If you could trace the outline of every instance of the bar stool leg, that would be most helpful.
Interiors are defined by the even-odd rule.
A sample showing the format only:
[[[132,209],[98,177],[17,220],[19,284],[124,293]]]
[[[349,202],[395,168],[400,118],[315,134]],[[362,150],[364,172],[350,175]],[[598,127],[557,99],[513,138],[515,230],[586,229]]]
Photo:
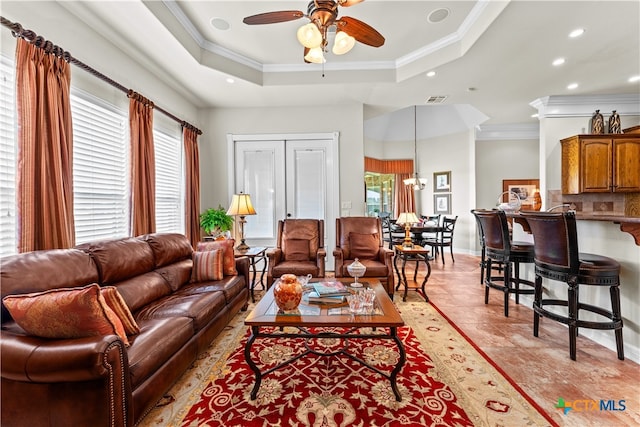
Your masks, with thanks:
[[[571,360],[576,360],[576,346],[578,331],[577,325],[578,313],[578,286],[576,277],[570,277],[568,281],[569,286],[568,289],[568,315],[569,319],[568,324],[569,328],[570,350],[570,356]]]
[[[620,295],[619,288],[616,284],[616,286],[611,286],[610,289],[611,302],[612,306],[613,322],[622,322],[621,314],[620,301]],[[623,339],[622,324],[619,325],[621,326],[615,329],[615,337],[616,341],[617,355],[619,360],[624,360],[624,352]]]
[[[504,274],[503,279],[504,277],[504,316],[508,318],[509,312],[509,300],[511,281],[511,263],[506,261],[505,265]]]
[[[519,293],[520,277],[520,268],[519,262],[514,262],[514,280],[513,280],[515,288],[515,300],[516,304],[519,304],[519,297],[520,291]]]
[[[491,279],[491,275],[489,274],[488,273],[485,277],[485,304],[488,304],[489,298],[489,283]],[[490,257],[487,260],[487,271],[490,272],[491,270],[492,261]]]
[[[534,306],[534,318],[533,333],[534,337],[538,337],[539,333],[539,329],[540,315],[536,309],[537,308],[541,308],[542,292],[543,289],[542,284],[542,277],[536,273],[535,277],[534,298],[533,308]]]

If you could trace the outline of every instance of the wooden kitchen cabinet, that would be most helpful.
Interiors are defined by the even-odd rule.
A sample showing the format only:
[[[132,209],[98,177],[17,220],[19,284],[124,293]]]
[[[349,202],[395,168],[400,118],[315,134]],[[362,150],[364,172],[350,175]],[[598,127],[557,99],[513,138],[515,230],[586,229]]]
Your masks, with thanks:
[[[561,188],[563,194],[597,193],[612,192],[640,192],[640,134],[606,134],[604,135],[577,135],[561,140],[562,156],[562,178]]]

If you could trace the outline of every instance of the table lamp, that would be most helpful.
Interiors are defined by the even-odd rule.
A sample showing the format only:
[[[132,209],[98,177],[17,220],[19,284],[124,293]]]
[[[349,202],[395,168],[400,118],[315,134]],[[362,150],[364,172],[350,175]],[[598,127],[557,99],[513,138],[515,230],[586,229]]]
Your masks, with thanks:
[[[413,248],[413,243],[410,236],[410,230],[411,224],[416,223],[419,221],[415,213],[411,212],[402,212],[396,220],[396,224],[404,224],[405,228],[405,236],[403,244],[402,243],[403,248]]]
[[[233,195],[230,207],[227,212],[227,215],[235,216],[239,216],[241,243],[235,248],[238,250],[246,250],[250,248],[245,242],[244,229],[244,224],[246,223],[245,216],[248,215],[255,215],[256,212],[252,205],[251,199],[249,194],[245,194],[241,192],[241,193]]]

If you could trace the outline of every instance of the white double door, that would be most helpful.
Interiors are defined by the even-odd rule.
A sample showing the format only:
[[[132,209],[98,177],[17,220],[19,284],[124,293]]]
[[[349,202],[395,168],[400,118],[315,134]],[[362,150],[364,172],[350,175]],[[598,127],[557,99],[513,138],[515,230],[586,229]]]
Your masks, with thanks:
[[[287,218],[302,218],[323,219],[325,223],[324,245],[327,251],[326,270],[333,270],[333,258],[332,253],[335,240],[335,219],[339,211],[339,194],[338,133],[322,134],[250,135],[229,135],[229,142],[232,146],[234,175],[229,193],[244,192],[250,196],[257,215],[246,216],[245,237],[249,246],[275,246],[277,237],[277,225],[279,220]]]

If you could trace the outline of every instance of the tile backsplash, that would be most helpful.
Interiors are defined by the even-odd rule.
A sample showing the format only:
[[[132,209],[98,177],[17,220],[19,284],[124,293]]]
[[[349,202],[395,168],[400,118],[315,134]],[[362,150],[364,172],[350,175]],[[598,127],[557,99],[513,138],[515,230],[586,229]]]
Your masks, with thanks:
[[[631,205],[634,199],[633,194],[613,193],[587,193],[575,195],[563,195],[560,190],[548,190],[547,197],[546,209],[553,206],[564,204],[569,204],[578,213],[589,215],[624,216],[636,216],[629,213],[630,209],[626,209],[627,200]]]

